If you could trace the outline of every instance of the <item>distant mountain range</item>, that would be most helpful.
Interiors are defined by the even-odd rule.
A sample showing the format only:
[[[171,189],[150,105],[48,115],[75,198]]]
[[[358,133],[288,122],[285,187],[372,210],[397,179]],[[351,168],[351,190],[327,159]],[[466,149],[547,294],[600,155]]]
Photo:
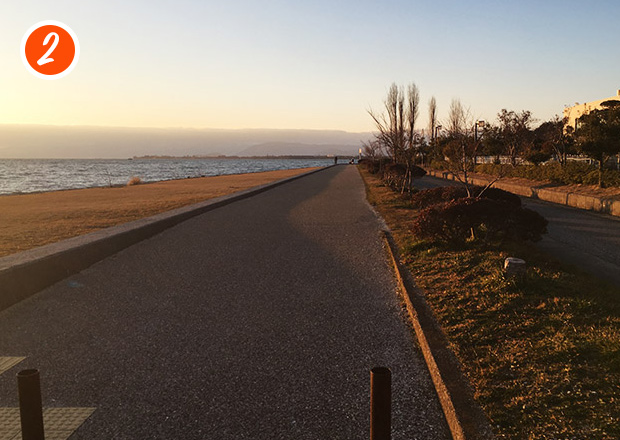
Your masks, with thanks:
[[[297,155],[316,156],[335,155],[345,156],[350,155],[357,155],[360,145],[358,144],[353,145],[341,144],[312,144],[298,143],[276,142],[266,142],[246,148],[238,153],[239,156],[282,156],[294,154]]]
[[[235,155],[239,156],[298,155],[356,155],[362,143],[370,139],[373,134],[368,132],[358,133],[330,130],[294,130],[248,129],[232,130],[177,128],[132,128],[75,126],[23,125],[0,125],[0,158],[125,158],[151,155],[186,156]]]

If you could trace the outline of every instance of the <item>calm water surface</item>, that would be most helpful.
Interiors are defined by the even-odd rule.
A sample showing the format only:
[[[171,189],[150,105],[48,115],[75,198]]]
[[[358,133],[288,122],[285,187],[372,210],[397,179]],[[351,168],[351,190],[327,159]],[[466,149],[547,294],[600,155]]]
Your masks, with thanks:
[[[155,159],[111,160],[89,159],[85,160],[69,159],[0,159],[0,195],[6,194],[25,193],[119,185],[124,185],[134,176],[141,178],[145,182],[150,182],[183,178],[257,172],[320,166],[326,166],[333,163],[333,159],[242,159],[214,159]]]

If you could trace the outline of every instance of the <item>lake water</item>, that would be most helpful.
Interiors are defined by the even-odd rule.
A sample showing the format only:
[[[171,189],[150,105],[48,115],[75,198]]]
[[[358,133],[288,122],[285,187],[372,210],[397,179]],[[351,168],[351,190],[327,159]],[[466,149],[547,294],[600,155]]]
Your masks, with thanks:
[[[236,158],[232,159],[212,158],[203,159],[135,159],[131,160],[69,159],[0,159],[0,195],[8,194],[25,193],[117,185],[125,185],[134,175],[145,182],[150,182],[191,177],[210,176],[323,166],[333,164],[333,159],[285,159],[279,158],[253,159]]]

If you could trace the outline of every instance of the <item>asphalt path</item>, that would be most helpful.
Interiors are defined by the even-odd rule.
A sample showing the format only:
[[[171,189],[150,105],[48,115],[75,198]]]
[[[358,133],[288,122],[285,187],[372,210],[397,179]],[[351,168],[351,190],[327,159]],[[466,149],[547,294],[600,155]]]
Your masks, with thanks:
[[[27,367],[41,370],[44,407],[97,407],[96,411],[70,438],[80,439],[368,439],[369,425],[369,370],[375,366],[390,366],[393,376],[393,439],[441,439],[450,438],[432,383],[396,295],[396,284],[378,233],[383,225],[366,202],[363,183],[355,167],[336,166],[199,216],[122,251],[0,313],[0,356],[27,356],[25,361],[0,376],[0,406],[17,406],[15,373]]]
[[[620,287],[620,218],[528,198],[522,197],[523,206],[536,211],[545,217],[549,221],[547,234],[536,245],[559,259],[574,265],[580,270],[584,270],[619,287]],[[420,189],[459,184],[454,182],[428,176],[416,180],[415,186]]]

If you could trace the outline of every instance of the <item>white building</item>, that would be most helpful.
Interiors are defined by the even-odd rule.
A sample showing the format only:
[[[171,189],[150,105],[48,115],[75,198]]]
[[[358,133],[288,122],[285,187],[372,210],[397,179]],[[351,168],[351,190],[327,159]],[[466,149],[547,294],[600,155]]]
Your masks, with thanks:
[[[566,107],[563,112],[563,115],[566,119],[566,123],[565,127],[571,126],[571,127],[575,128],[575,121],[580,117],[585,114],[589,113],[590,111],[602,108],[601,103],[612,100],[620,101],[620,90],[618,90],[616,95],[611,97],[595,101],[589,102],[582,104],[577,103],[571,107]]]

